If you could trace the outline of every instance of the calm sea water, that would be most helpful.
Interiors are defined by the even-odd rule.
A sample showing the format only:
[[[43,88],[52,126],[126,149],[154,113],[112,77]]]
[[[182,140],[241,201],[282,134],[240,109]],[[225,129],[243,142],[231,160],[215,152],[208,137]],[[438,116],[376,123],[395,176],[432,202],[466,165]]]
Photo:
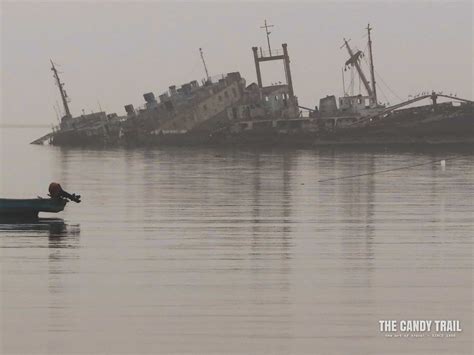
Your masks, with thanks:
[[[169,149],[100,150],[31,146],[28,142],[45,133],[43,129],[2,128],[1,133],[1,197],[46,196],[49,181],[59,181],[66,190],[82,194],[82,204],[70,203],[62,214],[46,215],[36,224],[0,224],[1,286],[1,353],[304,353],[319,354],[472,353],[473,188],[474,154],[454,151],[332,150],[255,150]],[[388,338],[378,331],[380,319],[460,319],[463,331],[454,338]],[[318,180],[366,173],[456,156],[443,169],[439,163],[379,174],[325,182]]]

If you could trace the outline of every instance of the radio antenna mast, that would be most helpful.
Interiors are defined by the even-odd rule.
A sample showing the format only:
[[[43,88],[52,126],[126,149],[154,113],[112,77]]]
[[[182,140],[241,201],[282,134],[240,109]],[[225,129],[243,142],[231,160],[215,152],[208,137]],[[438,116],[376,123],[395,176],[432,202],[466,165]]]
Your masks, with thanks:
[[[206,76],[206,80],[209,81],[210,79],[208,72],[208,71],[204,57],[203,53],[202,48],[199,48],[201,58],[203,63]]]
[[[370,33],[372,29],[368,23],[366,30],[367,28],[368,36],[368,42],[370,61],[371,81],[372,85],[373,99],[375,103],[376,104],[377,104],[376,85],[375,77],[374,72],[374,64],[373,59],[372,44],[371,37]]]
[[[267,29],[275,26],[273,25],[267,25],[267,21],[265,18],[264,25],[259,28],[265,28],[267,39],[269,54],[271,57],[271,48],[270,44],[269,35],[272,33]]]
[[[71,117],[70,108],[69,110],[68,101],[69,99],[65,90],[64,89],[64,83],[61,82],[59,77],[58,72],[52,60],[50,60],[52,66],[51,69],[53,71],[56,82],[59,89],[64,108],[65,114],[65,116],[70,117]]]

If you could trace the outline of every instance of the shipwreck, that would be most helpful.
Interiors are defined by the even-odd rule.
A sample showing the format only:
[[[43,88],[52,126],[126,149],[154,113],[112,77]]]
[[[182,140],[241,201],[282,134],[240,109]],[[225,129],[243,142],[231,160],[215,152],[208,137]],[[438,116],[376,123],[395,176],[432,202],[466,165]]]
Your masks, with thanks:
[[[121,116],[114,113],[98,112],[73,116],[69,107],[69,98],[53,62],[51,69],[60,93],[64,113],[58,126],[50,133],[31,143],[40,144],[47,141],[54,145],[86,146],[95,145],[103,146],[118,145],[132,146],[149,145],[238,145],[242,144],[310,146],[332,144],[343,144],[474,143],[473,101],[437,92],[424,92],[394,105],[384,104],[378,101],[371,28],[366,26],[368,54],[351,46],[345,38],[342,47],[347,51],[348,57],[344,64],[342,96],[329,95],[319,100],[319,105],[311,108],[299,105],[292,79],[288,45],[284,42],[279,49],[271,49],[268,27],[265,22],[268,50],[264,50],[260,47],[252,47],[257,82],[248,84],[238,71],[210,77],[202,50],[199,49],[206,77],[200,81],[194,80],[178,86],[172,85],[156,98],[154,92],[148,92],[143,95],[145,103],[137,108],[132,104],[125,105],[125,114]],[[260,65],[270,61],[281,61],[286,82],[264,86]],[[354,79],[357,75],[365,92],[354,93]],[[351,72],[351,82],[347,87],[344,82],[344,71]],[[369,66],[369,77],[362,66],[364,60]],[[428,104],[419,105],[424,99]],[[450,99],[441,103],[439,99]]]

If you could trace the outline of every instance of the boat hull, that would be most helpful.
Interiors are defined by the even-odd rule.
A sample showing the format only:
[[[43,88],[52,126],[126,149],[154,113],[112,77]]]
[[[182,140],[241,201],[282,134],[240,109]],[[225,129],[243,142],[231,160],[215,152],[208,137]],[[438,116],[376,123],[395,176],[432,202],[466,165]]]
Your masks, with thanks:
[[[217,146],[267,146],[308,147],[332,145],[416,145],[474,144],[474,121],[473,104],[464,104],[455,107],[450,103],[434,105],[429,105],[393,111],[363,124],[357,124],[358,117],[342,116],[311,118],[297,118],[284,120],[270,117],[263,120],[226,122],[217,129],[212,129],[212,125],[206,129],[193,129],[183,133],[162,133],[156,134],[156,130],[150,131],[128,130],[120,139],[117,130],[109,130],[106,141],[104,135],[88,135],[79,130],[59,131],[53,135],[52,144],[62,146]]]
[[[53,199],[49,198],[45,199],[41,198],[34,199],[0,199],[0,217],[37,217],[39,212],[43,212],[56,213],[64,210],[65,205],[67,204],[67,200],[63,199]]]
[[[100,135],[88,135],[83,132],[72,130],[67,131],[58,131],[54,133],[51,139],[51,144],[58,146],[101,146],[105,144],[104,136]]]

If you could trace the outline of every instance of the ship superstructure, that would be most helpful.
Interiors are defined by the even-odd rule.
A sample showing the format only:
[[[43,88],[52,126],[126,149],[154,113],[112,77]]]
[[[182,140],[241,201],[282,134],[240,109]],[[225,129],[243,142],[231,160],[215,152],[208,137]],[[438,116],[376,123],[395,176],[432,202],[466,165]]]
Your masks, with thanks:
[[[464,121],[445,121],[449,117],[448,112],[457,117],[469,115],[469,111],[472,110],[472,101],[451,96],[436,92],[425,92],[400,103],[387,106],[378,101],[373,54],[373,45],[371,35],[372,28],[369,23],[366,28],[367,32],[368,64],[370,72],[369,81],[361,65],[363,58],[365,62],[365,55],[362,51],[353,49],[348,40],[344,39],[342,47],[346,49],[349,57],[344,64],[343,79],[343,87],[344,95],[336,99],[335,95],[329,95],[320,99],[319,104],[314,110],[308,109],[310,117],[314,119],[315,126],[320,133],[330,133],[345,137],[353,134],[371,141],[370,135],[372,131],[384,132],[381,136],[393,134],[398,141],[401,130],[406,138],[415,135],[414,141],[424,131],[427,136],[433,135],[438,137],[445,132],[452,132],[457,130],[461,136],[466,134],[471,135],[473,131]],[[362,85],[365,90],[365,94],[360,93],[356,95],[350,91],[344,84],[344,71],[351,71],[352,92],[354,81],[354,71],[356,72]],[[411,107],[410,106],[423,100],[428,100],[432,103],[424,106]],[[455,102],[438,103],[438,98],[447,98]]]
[[[274,27],[273,25],[268,25],[266,19],[263,27],[265,30],[268,47],[268,51],[254,45],[252,50],[256,73],[257,82],[249,85],[245,90],[241,101],[227,110],[230,122],[230,132],[237,133],[244,131],[252,131],[256,130],[261,131],[270,129],[281,130],[285,130],[291,127],[297,127],[302,128],[302,124],[305,119],[300,118],[300,112],[298,104],[298,99],[295,94],[290,64],[290,58],[287,44],[283,43],[280,49],[272,49],[270,41],[270,33],[269,28]],[[261,68],[265,63],[275,61],[283,63],[283,68],[285,79],[285,83],[279,82],[264,86]]]
[[[53,126],[53,132],[37,140],[32,143],[42,144],[44,140],[49,139],[53,145],[99,145],[116,142],[118,138],[119,127],[120,123],[116,114],[107,114],[103,111],[99,112],[92,112],[89,114],[84,113],[79,116],[73,116],[69,107],[70,98],[64,88],[65,84],[61,81],[58,70],[52,60],[50,60],[54,78],[59,90],[60,95],[63,105],[64,112],[60,120],[59,126]]]
[[[146,102],[145,106],[136,110],[132,105],[125,105],[127,115],[122,125],[124,139],[131,144],[142,140],[149,141],[153,139],[168,139],[163,136],[195,135],[212,130],[222,122],[227,121],[227,109],[240,100],[244,93],[245,81],[238,72],[232,72],[225,75],[204,78],[201,84],[196,80],[183,84],[178,88],[174,85],[170,86],[168,90],[159,96],[159,101],[155,99],[154,94],[150,92],[143,95]]]
[[[369,24],[367,28],[368,43],[367,44],[369,54],[370,82],[361,66],[361,62],[365,55],[361,50],[354,50],[349,43],[349,40],[344,38],[342,48],[346,48],[349,57],[344,64],[343,75],[343,87],[344,95],[336,99],[335,95],[329,95],[319,100],[319,111],[316,107],[311,113],[312,117],[324,119],[334,119],[334,126],[338,120],[341,124],[349,122],[351,123],[362,117],[372,116],[383,111],[385,106],[378,101],[373,56],[371,34],[372,29]],[[354,72],[355,70],[362,85],[365,90],[365,94],[360,93],[356,94],[350,94],[349,89],[344,86],[344,72],[350,71],[351,75],[351,83],[353,92],[354,78]]]

